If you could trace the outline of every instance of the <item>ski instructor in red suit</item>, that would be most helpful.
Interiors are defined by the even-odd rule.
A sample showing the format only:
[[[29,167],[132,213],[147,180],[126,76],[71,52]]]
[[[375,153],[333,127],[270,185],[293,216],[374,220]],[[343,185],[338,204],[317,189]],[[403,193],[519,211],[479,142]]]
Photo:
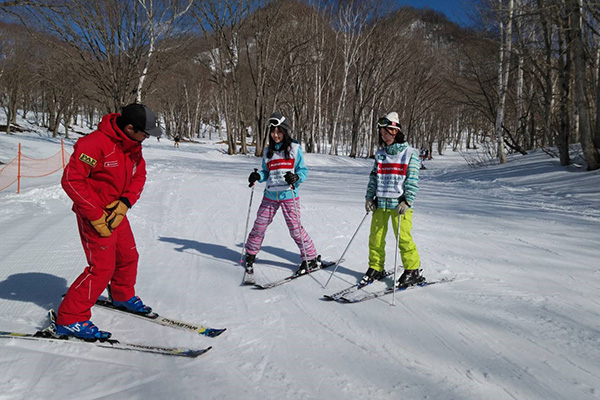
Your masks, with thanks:
[[[62,177],[62,187],[73,202],[73,210],[76,215],[80,235],[88,265],[70,287],[58,310],[56,321],[56,334],[62,336],[73,336],[89,340],[108,339],[112,333],[99,330],[91,321],[91,308],[107,286],[114,306],[145,315],[153,311],[135,295],[135,287],[139,257],[134,238],[126,213],[138,200],[143,190],[146,179],[145,161],[142,154],[142,142],[150,136],[160,137],[162,130],[156,126],[156,114],[143,104],[130,104],[123,108],[121,113],[113,113],[104,116],[95,131],[77,141],[72,155]]]

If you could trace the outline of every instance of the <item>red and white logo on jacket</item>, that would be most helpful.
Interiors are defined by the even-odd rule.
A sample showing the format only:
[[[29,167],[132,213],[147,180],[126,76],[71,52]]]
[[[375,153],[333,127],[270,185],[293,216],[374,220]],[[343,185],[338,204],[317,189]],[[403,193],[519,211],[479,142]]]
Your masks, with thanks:
[[[295,159],[274,159],[266,163],[269,170],[270,171],[274,171],[282,169],[291,170],[293,171]]]
[[[387,174],[402,175],[406,175],[406,173],[408,166],[407,164],[390,163],[388,164],[378,163],[377,168],[377,173],[380,174],[386,175]]]
[[[288,190],[290,186],[285,180],[284,176],[288,172],[294,172],[295,164],[295,160],[299,146],[298,144],[292,143],[290,151],[290,159],[285,159],[285,152],[282,150],[274,152],[272,158],[264,160],[269,170],[269,176],[267,182],[267,190]]]
[[[377,188],[376,193],[377,197],[386,198],[397,198],[403,195],[404,191],[403,187],[412,151],[412,147],[407,147],[400,153],[393,155],[388,154],[383,150],[376,152],[377,168]]]

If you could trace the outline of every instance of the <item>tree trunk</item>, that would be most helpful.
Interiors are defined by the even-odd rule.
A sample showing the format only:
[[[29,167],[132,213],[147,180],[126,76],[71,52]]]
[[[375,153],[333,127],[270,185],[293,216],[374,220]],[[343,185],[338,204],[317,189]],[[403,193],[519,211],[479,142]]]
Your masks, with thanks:
[[[600,48],[598,48],[596,55],[596,84],[595,88],[596,94],[596,108],[595,112],[596,116],[595,127],[594,140],[594,144],[597,149],[600,148]]]
[[[501,19],[500,26],[501,40],[498,80],[499,96],[496,119],[495,128],[497,143],[497,151],[499,160],[501,164],[506,163],[506,155],[504,149],[504,127],[505,111],[506,95],[508,84],[510,65],[510,57],[512,46],[512,23],[514,7],[514,0],[508,0],[508,16],[506,24],[506,32],[504,32],[504,24]],[[503,0],[499,0],[501,10]],[[503,19],[502,11],[500,11],[500,18]]]
[[[579,124],[579,135],[584,157],[586,161],[588,170],[595,170],[600,169],[600,155],[593,143],[590,122],[589,106],[587,100],[586,75],[586,69],[587,65],[581,21],[581,5],[578,0],[567,0],[568,8],[570,15],[570,23],[572,34],[572,48],[575,78],[574,93],[575,105],[578,112]]]
[[[570,54],[567,50],[568,43],[570,43],[570,29],[563,29],[567,25],[567,21],[559,21],[558,42],[559,47],[558,72],[558,76],[560,92],[559,117],[559,139],[558,144],[560,163],[563,167],[570,164],[569,146],[570,128],[569,100],[570,96],[571,64],[571,59]]]

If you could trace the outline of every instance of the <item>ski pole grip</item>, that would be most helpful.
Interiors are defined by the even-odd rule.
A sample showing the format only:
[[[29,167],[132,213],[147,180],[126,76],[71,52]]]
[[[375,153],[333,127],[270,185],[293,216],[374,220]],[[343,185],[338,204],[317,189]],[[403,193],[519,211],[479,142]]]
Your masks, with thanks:
[[[255,182],[251,183],[250,183],[248,187],[253,187],[255,184]],[[258,173],[256,172],[258,172],[258,169],[256,168],[254,168],[254,172]]]

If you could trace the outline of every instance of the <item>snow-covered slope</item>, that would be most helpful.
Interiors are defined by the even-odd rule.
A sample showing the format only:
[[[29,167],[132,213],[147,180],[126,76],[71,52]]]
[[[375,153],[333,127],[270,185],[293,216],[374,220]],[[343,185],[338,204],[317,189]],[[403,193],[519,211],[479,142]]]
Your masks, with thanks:
[[[456,277],[454,282],[400,293],[391,307],[391,296],[352,305],[322,301],[321,296],[357,282],[367,268],[368,217],[327,288],[323,287],[331,272],[323,271],[276,288],[262,291],[240,285],[243,273],[239,261],[250,197],[247,176],[261,161],[253,156],[225,156],[216,143],[186,144],[175,150],[170,142],[148,140],[144,152],[148,165],[148,180],[142,198],[129,213],[141,258],[136,292],[158,312],[170,317],[229,329],[217,338],[200,337],[95,308],[92,321],[124,341],[168,346],[214,347],[206,356],[193,360],[117,351],[85,346],[0,339],[0,399],[76,398],[81,399],[513,399],[600,399],[600,309],[598,301],[600,216],[600,173],[565,169],[542,152],[511,158],[507,164],[472,170],[452,151],[429,162],[421,175],[421,187],[415,207],[413,235],[420,251],[426,278]],[[70,203],[59,184],[60,173],[44,178],[24,180],[19,196],[13,186],[0,194],[0,331],[33,332],[46,324],[46,309],[57,307],[68,286],[86,265]],[[301,187],[302,221],[324,258],[337,260],[364,216],[364,193],[372,160],[306,154],[310,177]],[[300,258],[280,214],[269,229],[256,265],[257,280],[264,283],[292,273]],[[32,135],[0,136],[0,157],[7,162],[19,142],[30,157],[48,157],[59,150],[58,141]],[[261,196],[262,184],[255,191],[250,220],[252,224]],[[388,268],[394,261],[393,238],[389,232]]]

